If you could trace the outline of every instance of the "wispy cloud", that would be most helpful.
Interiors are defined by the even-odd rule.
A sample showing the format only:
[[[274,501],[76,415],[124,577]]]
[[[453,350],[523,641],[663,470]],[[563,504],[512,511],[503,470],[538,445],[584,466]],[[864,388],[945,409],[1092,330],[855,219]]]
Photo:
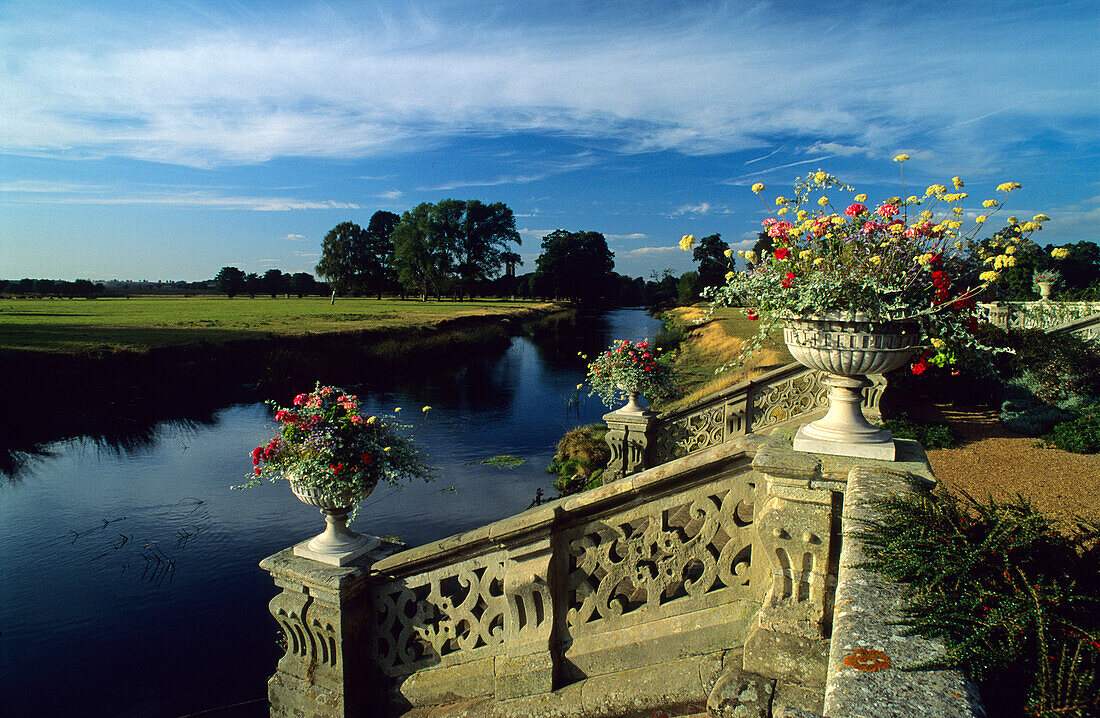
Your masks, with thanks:
[[[304,241],[308,238],[301,234],[297,234],[291,233],[286,235],[286,239],[293,241]]]
[[[220,210],[277,211],[342,209],[359,209],[359,204],[332,200],[322,200],[282,197],[244,196],[223,196],[207,190],[197,191],[140,191],[128,192],[114,186],[72,183],[15,181],[0,184],[0,204],[45,205],[140,205],[200,208]],[[302,235],[287,234],[287,239],[294,239]]]
[[[277,157],[361,158],[433,146],[459,135],[550,134],[607,141],[619,152],[675,151],[704,154],[771,146],[778,136],[837,143],[829,154],[843,157],[842,148],[888,148],[986,118],[1013,116],[1035,119],[1044,129],[1058,131],[1097,115],[1095,85],[1083,92],[1079,75],[1066,67],[1090,67],[1100,61],[1089,23],[1066,23],[1066,17],[1094,12],[1090,5],[1070,3],[1054,12],[1017,3],[994,15],[978,4],[956,8],[954,20],[906,47],[904,69],[881,58],[896,57],[898,34],[885,28],[915,27],[928,20],[925,8],[865,3],[850,11],[860,19],[822,33],[830,10],[810,8],[779,23],[766,3],[720,3],[654,10],[627,21],[595,6],[564,20],[531,1],[498,6],[490,23],[482,10],[457,4],[364,6],[307,4],[243,14],[216,4],[196,14],[190,5],[147,13],[98,4],[75,9],[11,3],[0,14],[0,152],[69,158],[115,156],[199,166],[258,163]],[[1026,21],[1030,34],[1060,38],[1058,43],[1005,43]],[[782,37],[785,63],[800,71],[775,77],[775,38]],[[464,186],[489,186],[496,181],[523,182],[523,173]],[[943,58],[970,72],[942,72]],[[985,142],[1009,145],[1015,138],[992,135]],[[645,62],[638,62],[637,47],[645,46]]]
[[[639,240],[646,239],[647,235],[643,233],[632,233],[628,234],[605,234],[605,239],[615,241]]]
[[[692,205],[683,205],[672,212],[672,216],[678,216],[687,214],[703,215],[709,213],[712,207],[707,201]]]
[[[623,257],[645,257],[675,255],[677,253],[683,253],[683,249],[676,245],[670,246],[649,246],[637,248],[623,252]]]

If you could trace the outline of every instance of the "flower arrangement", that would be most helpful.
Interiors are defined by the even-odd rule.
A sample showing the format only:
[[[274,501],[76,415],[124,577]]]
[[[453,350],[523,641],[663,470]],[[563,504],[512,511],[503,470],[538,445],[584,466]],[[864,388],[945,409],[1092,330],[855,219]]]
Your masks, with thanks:
[[[672,377],[670,368],[650,350],[648,341],[635,342],[620,339],[612,343],[610,347],[589,364],[587,378],[592,388],[592,393],[597,394],[606,406],[613,407],[616,398],[626,398],[632,393],[639,393],[651,401],[667,396],[672,391]]]
[[[834,313],[874,323],[902,319],[920,324],[924,340],[946,359],[950,344],[978,345],[972,334],[975,322],[971,314],[976,295],[999,277],[1002,269],[1016,265],[1015,252],[1049,218],[1043,214],[1018,226],[1019,231],[988,251],[973,239],[992,216],[1001,210],[1003,200],[987,199],[973,226],[964,231],[962,201],[968,197],[961,178],[952,178],[952,192],[943,183],[930,186],[920,195],[896,196],[868,206],[866,194],[855,194],[849,201],[839,199],[855,189],[820,170],[796,182],[793,197],[776,197],[773,215],[762,223],[773,245],[770,251],[737,253],[747,262],[748,270],[726,274],[726,284],[706,290],[714,306],[743,305],[750,320],[763,318],[758,336],[747,344],[737,361],[742,361],[757,348],[778,320],[793,316],[821,316]],[[977,260],[985,267],[976,286],[966,286],[966,277]],[[1021,186],[1008,181],[997,188],[1006,195]],[[766,190],[759,182],[751,190],[758,195]],[[894,160],[904,164],[909,155],[897,155]]]
[[[1059,281],[1061,277],[1060,273],[1054,269],[1048,270],[1037,270],[1033,275],[1033,282],[1036,288],[1040,282],[1053,284]]]
[[[404,479],[432,480],[434,472],[424,461],[421,451],[413,441],[398,432],[409,427],[397,422],[396,417],[363,416],[356,396],[336,387],[318,385],[314,391],[297,395],[291,408],[280,407],[273,401],[268,401],[280,426],[275,429],[272,438],[252,451],[253,473],[250,481],[241,488],[258,485],[261,479],[291,478],[303,486],[333,496],[361,497],[370,492],[381,478],[395,484]]]

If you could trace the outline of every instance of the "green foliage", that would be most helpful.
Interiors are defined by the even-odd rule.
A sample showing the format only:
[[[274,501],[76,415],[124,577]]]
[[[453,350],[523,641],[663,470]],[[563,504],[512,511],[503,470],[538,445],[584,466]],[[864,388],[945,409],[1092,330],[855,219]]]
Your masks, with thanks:
[[[685,338],[684,328],[680,325],[668,319],[668,315],[662,315],[661,317],[664,322],[663,326],[659,329],[654,337],[653,344],[658,352],[671,352],[677,350]]]
[[[697,276],[701,286],[694,292],[690,302],[681,301],[681,305],[697,301],[699,291],[705,286],[715,286],[721,282],[725,274],[730,268],[731,262],[725,254],[730,248],[728,244],[722,240],[720,234],[714,234],[700,238],[698,246],[694,247],[692,257],[699,265]]]
[[[668,397],[673,391],[671,370],[664,358],[658,358],[650,349],[648,341],[635,342],[620,339],[615,341],[607,351],[601,353],[588,367],[587,379],[592,389],[590,394],[597,394],[603,403],[610,408],[618,397],[625,399],[630,393],[639,393],[651,402]]]
[[[478,461],[470,462],[466,465],[488,465],[503,469],[510,468],[515,468],[524,464],[526,460],[522,457],[505,454]]]
[[[1042,400],[1053,403],[1070,400],[1076,397],[1100,397],[1100,347],[1075,334],[1070,333],[1048,334],[1041,330],[1033,329],[1011,333],[1009,341],[1015,352],[1015,360],[1006,367],[1011,375],[1020,376],[1029,375],[1035,386],[1035,393]]]
[[[1049,519],[1035,511],[1024,499],[1003,503],[924,496],[914,502],[891,498],[880,502],[881,518],[861,533],[869,560],[865,566],[912,585],[903,617],[909,633],[943,639],[946,651],[930,664],[967,670],[982,685],[990,715],[1095,716],[1100,704],[1100,524],[1079,524],[1069,536],[1058,532]]]
[[[611,456],[605,440],[608,428],[598,423],[570,430],[560,439],[557,446],[557,452],[547,470],[549,474],[557,475],[554,485],[561,495],[569,495],[602,485],[602,475]]]
[[[242,290],[244,286],[245,274],[239,268],[226,266],[222,268],[214,278],[218,291],[224,293],[231,299]]]
[[[950,448],[955,446],[959,443],[959,439],[948,426],[940,424],[923,424],[912,421],[906,414],[902,413],[895,417],[883,421],[882,425],[891,432],[895,438],[910,439],[916,440],[926,449]]]
[[[614,267],[614,254],[609,250],[604,235],[593,231],[571,232],[559,229],[543,237],[541,245],[543,251],[536,260],[535,280],[544,296],[551,296],[575,299],[583,303],[591,303],[607,296]]]
[[[1042,436],[1042,440],[1050,445],[1063,450],[1078,453],[1089,454],[1100,453],[1100,405],[1086,411],[1074,419],[1056,424],[1047,433]]]

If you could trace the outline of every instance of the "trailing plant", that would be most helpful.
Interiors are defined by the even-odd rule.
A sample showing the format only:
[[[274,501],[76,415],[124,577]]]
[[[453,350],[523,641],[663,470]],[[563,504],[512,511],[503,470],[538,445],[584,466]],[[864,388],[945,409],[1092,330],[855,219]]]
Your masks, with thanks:
[[[624,398],[630,393],[640,393],[651,402],[668,396],[672,391],[672,373],[666,362],[651,351],[648,341],[635,342],[621,339],[612,343],[610,347],[589,364],[587,378],[592,389],[591,395],[596,393],[607,407],[612,407],[617,397]]]
[[[888,498],[879,502],[880,518],[860,534],[869,560],[863,565],[910,585],[903,621],[909,635],[916,634],[943,639],[946,652],[923,667],[941,666],[966,670],[981,684],[990,715],[1095,716],[1100,707],[1100,524],[1080,522],[1070,534],[1059,533],[1049,519],[1033,509],[1023,498],[1004,503],[991,500],[984,504],[969,498],[923,496],[915,501]]]
[[[576,428],[566,433],[557,443],[557,453],[546,471],[557,476],[553,484],[562,496],[572,494],[602,485],[602,475],[611,457],[610,450],[605,440],[608,428],[600,423]]]
[[[360,497],[371,491],[380,479],[397,485],[403,480],[434,478],[433,469],[427,465],[419,447],[401,432],[411,428],[398,422],[395,416],[364,415],[357,397],[343,389],[317,384],[313,392],[296,395],[290,408],[280,407],[275,401],[268,401],[280,426],[274,429],[272,439],[252,450],[253,474],[243,488],[258,485],[264,477],[272,481],[290,478],[304,486],[332,496]]]

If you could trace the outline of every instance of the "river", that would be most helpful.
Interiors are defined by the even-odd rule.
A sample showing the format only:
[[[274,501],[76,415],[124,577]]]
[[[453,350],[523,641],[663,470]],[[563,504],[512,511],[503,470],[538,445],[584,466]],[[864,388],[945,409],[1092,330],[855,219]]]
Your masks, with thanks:
[[[141,439],[104,446],[84,436],[47,445],[11,479],[0,478],[0,670],[0,715],[178,717],[233,704],[257,701],[222,715],[265,715],[266,680],[279,658],[278,630],[266,607],[276,589],[257,561],[323,529],[318,512],[296,501],[283,483],[238,492],[229,488],[246,480],[250,450],[267,437],[272,421],[265,405],[257,401],[219,408],[204,422],[166,422],[134,430]],[[650,338],[661,324],[640,310],[619,310],[578,319],[576,331],[550,342],[518,337],[498,356],[454,357],[441,368],[408,375],[386,372],[364,375],[355,389],[369,412],[392,412],[397,406],[441,474],[437,481],[396,490],[384,485],[363,503],[355,528],[365,533],[398,537],[413,546],[525,510],[539,489],[552,493],[547,467],[558,438],[570,428],[597,421],[608,410],[575,386],[584,378],[584,361],[576,353],[591,355],[617,338]],[[525,458],[523,466],[502,469],[474,463],[504,453]]]

